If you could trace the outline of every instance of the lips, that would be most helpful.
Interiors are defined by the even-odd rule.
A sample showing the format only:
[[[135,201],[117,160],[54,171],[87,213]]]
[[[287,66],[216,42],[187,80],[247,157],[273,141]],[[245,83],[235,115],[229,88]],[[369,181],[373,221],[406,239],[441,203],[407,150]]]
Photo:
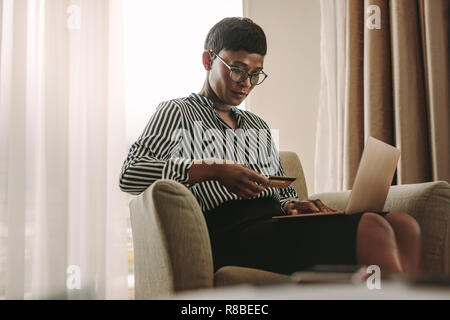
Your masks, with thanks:
[[[232,93],[242,98],[246,97],[248,94],[249,93],[242,92],[238,92],[232,91]]]

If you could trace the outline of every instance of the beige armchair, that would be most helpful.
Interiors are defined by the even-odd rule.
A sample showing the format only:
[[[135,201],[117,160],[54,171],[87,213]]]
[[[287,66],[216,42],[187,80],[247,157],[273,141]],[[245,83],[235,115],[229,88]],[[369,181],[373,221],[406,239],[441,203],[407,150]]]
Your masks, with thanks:
[[[288,276],[260,270],[231,266],[223,267],[214,274],[210,241],[206,223],[199,205],[192,193],[182,184],[169,180],[158,180],[145,191],[130,202],[131,220],[134,246],[135,280],[135,299],[148,299],[163,298],[182,291],[244,283],[257,284],[273,281],[290,281]],[[450,186],[446,181],[435,182],[391,187],[385,207],[387,211],[405,212],[416,218],[422,228],[423,244],[424,272],[450,273]],[[298,178],[293,185],[300,199],[308,199],[308,194],[301,164],[296,152],[280,152],[280,158],[286,175]],[[321,198],[326,204],[344,210],[350,191],[312,195],[310,199]]]

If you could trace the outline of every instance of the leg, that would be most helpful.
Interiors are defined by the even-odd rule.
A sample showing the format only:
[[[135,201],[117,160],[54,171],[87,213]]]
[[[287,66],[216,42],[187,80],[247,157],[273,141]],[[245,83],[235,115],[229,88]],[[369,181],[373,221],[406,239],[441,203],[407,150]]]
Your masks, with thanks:
[[[391,226],[386,219],[374,213],[365,213],[362,216],[358,226],[357,235],[356,255],[359,264],[368,265],[378,265],[382,271],[391,272],[402,272],[402,266],[397,246],[394,232]]]
[[[416,274],[421,272],[421,236],[420,227],[415,219],[409,215],[404,213],[391,213],[386,215],[386,219],[389,223],[394,231],[401,263],[405,273]]]
[[[316,265],[354,265],[358,263],[356,256],[356,242],[358,225],[361,215],[337,215],[335,216],[326,216],[306,217],[302,219],[287,219],[279,221],[268,219],[261,221],[255,221],[218,237],[210,236],[212,243],[215,271],[222,266],[230,265],[255,268],[289,275],[296,271],[305,270]]]

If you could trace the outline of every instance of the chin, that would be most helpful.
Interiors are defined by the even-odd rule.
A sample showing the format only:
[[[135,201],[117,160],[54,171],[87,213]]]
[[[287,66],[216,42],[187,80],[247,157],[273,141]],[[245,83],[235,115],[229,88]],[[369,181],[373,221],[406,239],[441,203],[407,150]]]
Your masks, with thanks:
[[[231,97],[230,101],[230,105],[237,106],[241,104],[246,98],[247,97],[241,98],[235,97]]]

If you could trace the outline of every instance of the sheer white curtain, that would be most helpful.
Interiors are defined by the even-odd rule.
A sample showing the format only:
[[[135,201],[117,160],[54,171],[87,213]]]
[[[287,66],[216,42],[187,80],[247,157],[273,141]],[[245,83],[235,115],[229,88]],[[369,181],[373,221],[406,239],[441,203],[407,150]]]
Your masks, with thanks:
[[[118,299],[127,298],[127,293],[126,198],[118,189],[118,177],[125,154],[125,118],[123,89],[122,22],[121,0],[0,0],[0,270],[0,295],[10,299]]]
[[[341,191],[343,187],[343,169],[344,123],[345,81],[346,59],[346,26],[345,21],[347,1],[321,0],[320,4],[321,10],[321,86],[317,124],[315,159],[315,172],[314,177],[315,193],[337,191]]]

